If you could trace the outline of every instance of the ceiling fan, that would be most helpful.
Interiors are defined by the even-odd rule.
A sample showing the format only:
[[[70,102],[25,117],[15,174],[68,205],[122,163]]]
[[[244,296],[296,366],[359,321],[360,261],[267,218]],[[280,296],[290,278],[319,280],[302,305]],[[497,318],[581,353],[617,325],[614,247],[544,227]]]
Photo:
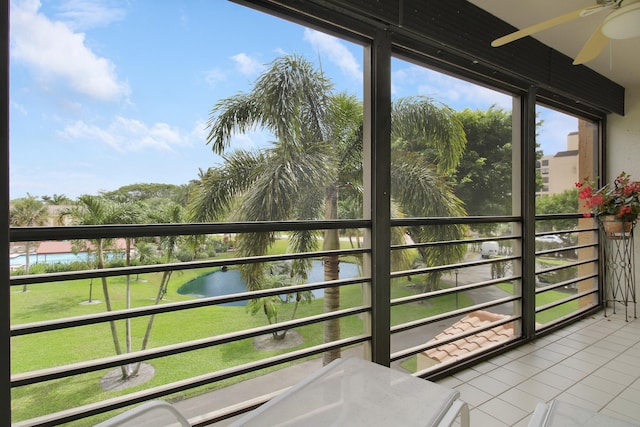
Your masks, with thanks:
[[[596,58],[606,46],[611,39],[627,39],[640,37],[640,0],[597,0],[597,4],[567,13],[506,35],[495,40],[490,44],[495,48],[552,27],[580,18],[607,10],[612,10],[603,20],[590,37],[574,60],[573,65],[582,64]]]

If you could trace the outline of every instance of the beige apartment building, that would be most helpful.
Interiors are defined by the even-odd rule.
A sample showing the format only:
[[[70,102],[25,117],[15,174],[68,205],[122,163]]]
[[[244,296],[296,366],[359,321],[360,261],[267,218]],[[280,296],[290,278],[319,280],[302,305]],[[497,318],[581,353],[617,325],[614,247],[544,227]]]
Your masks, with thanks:
[[[576,182],[580,181],[578,173],[578,166],[579,159],[578,152],[578,132],[572,132],[567,135],[567,147],[566,151],[561,151],[551,155],[544,155],[536,164],[536,169],[539,171],[543,181],[543,188],[535,195],[546,195],[557,194],[574,187]]]

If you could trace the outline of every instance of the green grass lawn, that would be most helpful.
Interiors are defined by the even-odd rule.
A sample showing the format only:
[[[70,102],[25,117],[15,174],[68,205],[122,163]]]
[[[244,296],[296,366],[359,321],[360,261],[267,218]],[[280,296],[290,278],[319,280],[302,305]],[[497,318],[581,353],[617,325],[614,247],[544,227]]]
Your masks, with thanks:
[[[150,360],[155,370],[155,376],[145,384],[119,391],[103,391],[99,381],[109,370],[14,389],[12,397],[13,415],[16,421],[66,409],[71,406],[81,405],[212,372],[296,349],[260,351],[254,349],[252,339],[200,350],[182,355]],[[13,374],[59,366],[114,355],[115,351],[108,324],[99,324],[59,331],[12,338],[12,370]],[[155,315],[149,348],[204,338],[265,325],[267,321],[263,315],[250,316],[242,306],[217,306]],[[13,325],[102,312],[106,309],[103,304],[81,304],[88,300],[90,280],[79,280],[43,285],[30,285],[28,293],[14,291],[11,296],[11,320]],[[428,304],[412,303],[393,310],[391,323],[395,324],[432,315],[455,308],[454,296],[436,298]],[[145,306],[153,303],[160,280],[160,273],[131,277],[132,307]],[[210,270],[174,272],[164,303],[191,299],[191,297],[178,294],[176,289],[190,280]],[[314,324],[295,329],[305,338],[299,348],[321,344],[323,339],[323,324]],[[108,285],[114,309],[125,308],[125,278],[109,278]],[[351,285],[341,288],[342,307],[362,305],[361,285]],[[139,350],[147,323],[148,316],[131,320],[132,350]],[[363,334],[362,321],[357,315],[342,319],[342,332],[344,337]],[[297,318],[323,313],[323,300],[319,298],[298,307]],[[227,385],[232,382],[266,373],[262,371],[184,393],[182,398]],[[395,281],[392,292],[394,297],[414,294],[406,281]],[[101,280],[93,280],[93,298],[103,300]],[[293,308],[291,304],[281,308],[280,319],[285,321]],[[119,320],[116,324],[123,347],[125,322]],[[85,425],[82,421],[73,425]],[[466,305],[471,302],[462,298]]]

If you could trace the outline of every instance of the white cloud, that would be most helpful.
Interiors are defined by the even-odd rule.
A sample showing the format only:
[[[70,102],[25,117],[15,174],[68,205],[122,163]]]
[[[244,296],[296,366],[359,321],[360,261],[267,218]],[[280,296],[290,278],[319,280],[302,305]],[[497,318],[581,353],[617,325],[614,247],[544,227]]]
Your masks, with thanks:
[[[249,76],[253,76],[257,74],[264,69],[264,65],[257,60],[251,57],[244,53],[238,53],[230,58],[235,62],[237,67],[241,74]]]
[[[309,42],[312,46],[329,59],[329,61],[336,65],[347,75],[359,80],[362,79],[362,71],[358,62],[354,56],[340,40],[324,33],[309,29],[305,29],[304,34],[304,39]]]
[[[245,134],[237,134],[232,137],[231,145],[234,149],[241,150],[253,151],[257,148],[257,144],[252,139],[251,135]]]
[[[25,107],[21,104],[20,104],[13,100],[10,100],[10,106],[12,111],[19,111],[22,115],[26,116],[29,114],[28,113]]]
[[[202,120],[198,120],[194,125],[190,133],[191,140],[195,140],[199,144],[205,142],[208,134],[207,122]]]
[[[108,127],[104,128],[81,121],[77,121],[59,133],[61,137],[76,141],[101,142],[119,152],[128,152],[139,151],[149,148],[156,150],[172,152],[175,147],[190,145],[190,139],[188,135],[184,135],[176,128],[164,123],[156,123],[152,125],[148,125],[138,120],[121,117],[117,117]]]
[[[393,72],[393,93],[398,96],[417,95],[429,96],[458,110],[466,108],[477,109],[485,109],[495,105],[506,110],[512,110],[512,97],[476,84],[470,83],[427,68],[413,65],[400,68],[396,65],[397,70]],[[411,93],[406,93],[406,87],[410,88]],[[417,94],[415,89],[417,86]]]
[[[213,68],[204,72],[204,79],[208,86],[215,88],[218,84],[226,81],[227,77],[225,72],[217,68]]]
[[[65,22],[72,29],[77,30],[100,27],[106,26],[115,21],[122,20],[125,15],[124,9],[113,7],[103,0],[65,0],[58,8],[59,12],[57,16],[60,20]]]
[[[38,11],[41,5],[38,0],[11,1],[11,54],[14,59],[27,65],[45,82],[61,79],[68,83],[73,90],[99,100],[114,100],[129,94],[129,88],[127,84],[118,80],[114,66],[108,59],[98,56],[85,45],[85,33],[76,33],[66,24],[60,21],[53,21]]]
[[[274,138],[272,134],[265,130],[257,130],[244,133],[236,133],[232,135],[230,143],[230,150],[239,150],[254,151],[259,149],[263,149],[271,145]]]

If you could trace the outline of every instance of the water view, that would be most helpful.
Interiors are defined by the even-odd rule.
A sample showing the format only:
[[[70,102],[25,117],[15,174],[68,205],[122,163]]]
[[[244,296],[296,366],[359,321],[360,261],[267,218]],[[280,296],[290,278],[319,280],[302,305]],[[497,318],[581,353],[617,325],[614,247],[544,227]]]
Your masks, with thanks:
[[[211,297],[246,292],[245,282],[241,277],[240,270],[230,269],[226,271],[217,271],[199,277],[186,283],[178,289],[178,293],[182,295],[191,295],[197,297]],[[312,261],[312,266],[308,276],[308,283],[324,281],[324,273],[321,261]],[[358,268],[355,263],[343,263],[340,263],[340,279],[345,279],[359,276]],[[229,306],[241,306],[246,305],[247,300],[222,304]],[[323,289],[312,291],[315,297],[323,297]]]

